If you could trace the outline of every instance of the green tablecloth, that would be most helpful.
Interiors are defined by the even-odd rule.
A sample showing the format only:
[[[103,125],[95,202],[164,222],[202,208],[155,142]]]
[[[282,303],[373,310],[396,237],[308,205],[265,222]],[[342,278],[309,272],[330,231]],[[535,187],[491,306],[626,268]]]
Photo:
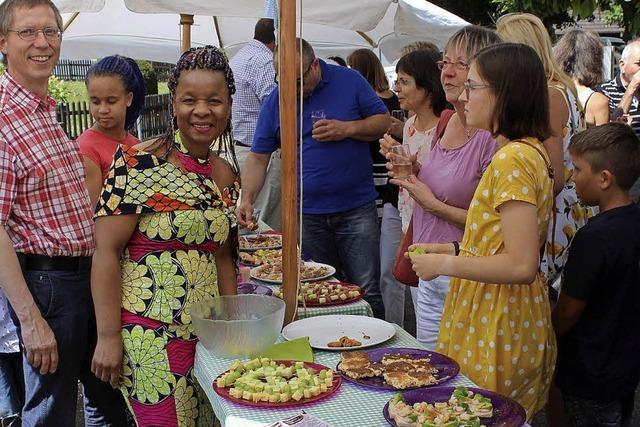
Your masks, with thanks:
[[[220,374],[227,370],[232,360],[215,356],[208,352],[202,345],[198,343],[194,370],[195,376],[205,391],[222,426],[223,427],[232,416],[236,422],[239,418],[265,424],[282,419],[289,415],[298,414],[302,410],[319,418],[335,427],[346,427],[363,426],[372,427],[388,425],[382,414],[383,407],[389,399],[393,396],[394,392],[390,391],[370,389],[358,386],[344,380],[341,387],[336,394],[315,404],[285,409],[266,409],[240,405],[228,401],[222,398],[215,393],[212,386],[214,379]],[[396,325],[396,336],[378,347],[399,347],[424,348],[418,341],[401,328]],[[340,351],[332,352],[314,350],[315,362],[335,369],[340,357]],[[462,375],[458,375],[446,385],[458,385],[475,386],[470,380]]]
[[[297,315],[297,319],[302,319],[310,317],[325,315],[333,315],[337,314],[342,315],[356,315],[373,317],[373,312],[371,306],[363,299],[348,304],[322,307],[298,307]],[[252,279],[253,282],[270,287],[270,288],[274,289],[280,286],[258,280]]]

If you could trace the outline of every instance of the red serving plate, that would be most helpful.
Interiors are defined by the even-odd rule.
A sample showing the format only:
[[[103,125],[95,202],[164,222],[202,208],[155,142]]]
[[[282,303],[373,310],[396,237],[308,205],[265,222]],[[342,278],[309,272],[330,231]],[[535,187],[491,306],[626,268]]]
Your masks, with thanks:
[[[276,403],[266,402],[255,402],[233,397],[229,394],[229,388],[221,387],[217,387],[217,379],[229,371],[224,372],[214,379],[213,384],[213,388],[216,393],[228,400],[241,405],[256,407],[271,408],[284,408],[304,405],[316,402],[331,396],[337,392],[342,383],[342,376],[334,370],[332,388],[326,392],[307,399],[302,399],[299,401],[291,400],[287,402],[280,402]],[[323,365],[309,362],[304,362],[304,367],[313,369],[316,373],[324,369],[331,369]],[[275,363],[290,366],[296,363],[295,361],[287,360],[276,360]]]

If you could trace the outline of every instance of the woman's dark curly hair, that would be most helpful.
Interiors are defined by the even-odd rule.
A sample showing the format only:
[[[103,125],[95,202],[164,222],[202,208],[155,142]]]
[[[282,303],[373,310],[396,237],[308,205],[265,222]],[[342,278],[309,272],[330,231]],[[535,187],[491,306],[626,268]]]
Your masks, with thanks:
[[[203,47],[198,47],[192,48],[183,53],[172,70],[168,82],[168,87],[172,101],[173,101],[181,73],[187,70],[203,70],[220,71],[223,73],[229,91],[230,103],[231,97],[236,91],[234,76],[226,56],[221,50],[213,46],[208,45]],[[226,153],[223,157],[230,161],[235,174],[239,174],[239,168],[234,149],[232,134],[231,120],[230,116],[227,125],[219,140],[217,147],[216,154],[220,156],[221,154]],[[164,138],[167,148],[166,153],[168,154],[175,144],[174,137],[176,126],[175,114],[173,110],[173,102],[170,103],[170,113],[172,118],[170,128]]]

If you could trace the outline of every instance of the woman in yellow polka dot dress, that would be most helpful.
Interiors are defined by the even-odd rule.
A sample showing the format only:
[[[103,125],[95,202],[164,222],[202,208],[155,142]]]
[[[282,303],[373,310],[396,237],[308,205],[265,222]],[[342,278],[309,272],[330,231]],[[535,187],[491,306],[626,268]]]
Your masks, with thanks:
[[[462,372],[481,387],[512,397],[525,407],[529,419],[544,406],[555,363],[556,345],[551,324],[546,282],[539,270],[540,249],[544,243],[552,210],[553,182],[550,162],[542,143],[549,135],[549,104],[544,69],[536,53],[525,45],[508,43],[489,47],[481,50],[473,60],[461,99],[465,104],[467,123],[471,126],[491,131],[500,147],[482,177],[470,205],[459,256],[455,256],[453,244],[421,244],[429,253],[412,257],[414,269],[423,280],[430,280],[440,275],[453,276],[442,319],[436,350],[448,355],[460,363]]]

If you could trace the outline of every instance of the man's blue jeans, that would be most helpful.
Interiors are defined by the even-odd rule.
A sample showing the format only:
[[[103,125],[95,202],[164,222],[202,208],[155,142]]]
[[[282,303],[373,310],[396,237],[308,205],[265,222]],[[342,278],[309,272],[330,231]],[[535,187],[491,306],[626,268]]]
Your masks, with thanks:
[[[348,211],[330,214],[303,214],[303,252],[311,257],[315,261],[332,265],[337,269],[337,278],[361,286],[365,293],[364,298],[372,307],[375,317],[384,319],[384,308],[379,283],[380,265],[378,217],[375,202],[373,201],[360,207]]]
[[[78,379],[83,383],[85,398],[85,422],[87,426],[126,426],[126,408],[121,394],[94,376],[89,369],[96,338],[94,314],[90,291],[90,272],[44,271],[23,271],[28,288],[43,316],[55,334],[59,361],[56,373],[42,375],[28,363],[25,352],[23,352],[23,369],[25,385],[25,401],[22,413],[22,422],[24,427],[41,426],[75,426]]]

